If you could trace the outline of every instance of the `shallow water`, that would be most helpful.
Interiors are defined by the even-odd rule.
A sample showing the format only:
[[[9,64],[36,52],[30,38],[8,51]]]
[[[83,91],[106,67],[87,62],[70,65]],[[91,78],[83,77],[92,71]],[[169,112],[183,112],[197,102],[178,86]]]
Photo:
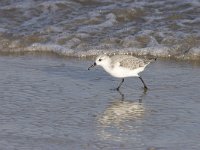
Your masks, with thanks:
[[[200,95],[199,91],[200,87],[200,66],[184,62],[166,61],[159,60],[149,66],[142,74],[143,78],[150,89],[144,94],[141,82],[136,78],[131,78],[125,79],[125,83],[121,89],[121,93],[124,94],[124,101],[122,101],[122,96],[116,91],[110,90],[118,85],[120,81],[108,75],[101,68],[97,68],[89,71],[87,69],[93,61],[52,57],[34,56],[0,56],[0,62],[0,149],[12,150],[17,149],[33,149],[37,150],[44,149],[54,150],[57,149],[62,150],[71,149],[78,150],[82,149],[91,150],[105,149],[116,150],[126,149],[143,150],[147,149],[164,150],[186,150],[191,149],[196,150],[200,150],[200,145],[199,141],[200,137]]]
[[[120,92],[124,94],[124,101],[119,93],[110,89],[117,86],[119,80],[111,77],[100,68],[98,68],[88,71],[87,68],[93,62],[85,60],[70,59],[45,56],[1,56],[0,59],[0,130],[0,149],[6,149],[10,150],[15,149],[64,149],[98,149],[127,149],[142,150],[147,149],[170,150],[174,149],[178,150],[189,149],[199,150],[200,126],[199,113],[200,115],[200,87],[199,80],[200,66],[183,62],[163,61],[159,60],[148,67],[142,74],[143,77],[149,87],[148,91],[144,93],[140,81],[136,78],[127,78]]]

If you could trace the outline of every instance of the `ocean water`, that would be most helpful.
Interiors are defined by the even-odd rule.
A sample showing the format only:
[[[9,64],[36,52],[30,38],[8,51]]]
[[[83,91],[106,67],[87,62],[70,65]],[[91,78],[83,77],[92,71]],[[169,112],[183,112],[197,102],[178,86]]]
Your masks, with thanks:
[[[194,150],[200,150],[200,121],[199,117],[200,111],[200,82],[199,78],[200,70],[200,65],[198,64],[179,61],[169,61],[157,59],[158,61],[149,65],[141,75],[150,89],[146,92],[143,91],[142,84],[138,78],[126,78],[120,92],[111,90],[119,84],[120,80],[110,76],[100,67],[88,71],[87,69],[93,62],[92,60],[80,59],[63,58],[52,56],[35,56],[26,54],[22,56],[0,56],[0,149],[7,150],[53,150],[57,149],[62,150],[99,150],[103,149],[108,150],[185,150],[191,149]],[[124,99],[121,98],[124,93]]]
[[[150,55],[162,57],[173,57],[181,59],[192,59],[199,60],[200,56],[200,0],[194,0],[122,0],[48,0],[1,0],[0,5],[0,51],[4,53],[11,52],[19,52],[36,51],[53,52],[61,55],[81,57],[85,57],[102,53],[127,53],[137,55]]]

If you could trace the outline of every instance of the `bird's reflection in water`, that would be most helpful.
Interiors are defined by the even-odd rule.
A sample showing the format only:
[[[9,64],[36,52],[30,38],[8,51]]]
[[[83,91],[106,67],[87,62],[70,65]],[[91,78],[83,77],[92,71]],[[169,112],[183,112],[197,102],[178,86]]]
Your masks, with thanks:
[[[141,100],[133,100],[129,101],[124,99],[124,94],[120,100],[115,99],[97,119],[99,127],[99,131],[98,133],[100,137],[104,139],[121,140],[123,136],[128,138],[129,137],[125,136],[128,132],[129,135],[131,130],[132,133],[137,132],[138,128],[140,128],[141,124],[146,112],[145,108],[141,102]],[[120,95],[122,94],[121,92]]]
[[[137,102],[123,101],[119,100],[117,101],[111,103],[111,104],[103,113],[98,119],[99,123],[101,123],[103,125],[107,125],[112,124],[119,125],[124,122],[128,122],[127,121],[140,119],[144,116],[145,110],[145,109],[142,104],[143,103]]]

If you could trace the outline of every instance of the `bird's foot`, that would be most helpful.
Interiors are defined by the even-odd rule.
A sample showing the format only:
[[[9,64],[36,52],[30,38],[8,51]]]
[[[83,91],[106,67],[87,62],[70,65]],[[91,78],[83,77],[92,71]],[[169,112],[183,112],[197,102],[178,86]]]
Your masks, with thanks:
[[[115,91],[119,91],[121,89],[117,88],[113,88],[115,89],[111,89],[109,90]]]
[[[146,93],[148,89],[145,85],[144,89],[144,93]]]
[[[121,96],[121,100],[124,101],[124,94],[121,92],[119,87],[112,89],[109,90],[120,92],[119,93]]]
[[[119,91],[120,89],[120,87],[116,87],[118,88],[111,89],[109,90],[115,91]]]

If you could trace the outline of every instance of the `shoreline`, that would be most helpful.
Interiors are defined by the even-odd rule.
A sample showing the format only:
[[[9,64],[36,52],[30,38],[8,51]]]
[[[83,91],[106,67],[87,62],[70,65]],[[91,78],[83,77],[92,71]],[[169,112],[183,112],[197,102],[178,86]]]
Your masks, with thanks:
[[[83,60],[94,60],[97,55],[84,56],[70,55],[59,54],[59,53],[51,51],[16,51],[18,52],[12,51],[0,51],[0,57],[3,56],[27,56],[44,56],[60,58],[74,59]],[[189,63],[200,65],[200,59],[198,56],[197,59],[178,58],[173,56],[166,57],[156,56],[159,60],[168,61],[186,62]],[[141,58],[150,57],[148,58],[156,57],[152,55],[137,55],[133,53],[110,53],[107,55],[115,55],[119,54],[126,55],[130,55]]]

